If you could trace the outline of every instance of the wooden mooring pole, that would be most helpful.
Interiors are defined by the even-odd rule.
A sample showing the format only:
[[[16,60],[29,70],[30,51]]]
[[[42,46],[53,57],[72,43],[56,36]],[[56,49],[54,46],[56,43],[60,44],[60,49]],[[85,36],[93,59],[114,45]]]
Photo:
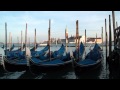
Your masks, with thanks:
[[[85,57],[86,55],[86,28],[85,30]]]
[[[78,27],[78,19],[76,22],[76,60],[78,56],[77,57],[77,53],[78,51],[79,52],[78,47],[79,34]],[[78,54],[79,54],[79,53],[78,53]]]
[[[5,57],[7,54],[7,23],[5,23]]]
[[[25,55],[27,55],[26,49],[27,47],[27,24],[26,22],[26,26],[25,35]]]
[[[118,24],[116,20],[116,28],[118,28]]]
[[[112,42],[111,38],[112,40],[111,29],[111,16],[109,14],[109,59],[111,59],[110,56],[111,58],[112,46]]]
[[[10,52],[11,44],[11,32],[9,32],[9,50]]]
[[[34,43],[34,48],[35,46],[34,50],[36,50],[36,28],[35,30],[35,34]]]
[[[18,50],[19,48],[19,37],[17,37],[18,43]]]
[[[78,19],[76,22],[76,51],[78,48],[77,49],[78,44]]]
[[[49,50],[49,60],[51,60],[51,56],[50,47],[51,39],[50,34],[51,30],[50,32],[51,26],[51,20],[49,20],[49,24],[48,33],[48,38]]]
[[[113,31],[114,43],[114,50],[115,48],[116,41],[115,36],[116,38],[115,31],[115,15],[114,11],[112,11],[112,15],[113,25]]]
[[[102,40],[102,51],[103,49],[103,26],[102,29],[102,36],[101,34]]]
[[[97,32],[96,34],[96,44],[97,42]]]
[[[11,48],[12,46],[12,34],[11,37],[11,42],[10,40],[11,44]]]
[[[68,48],[68,31],[66,26],[65,33],[65,40],[66,50],[66,54],[68,50],[67,46]]]
[[[23,42],[22,39],[23,41],[22,34],[22,30],[21,33],[21,52],[23,48]]]
[[[29,49],[30,47],[30,36],[29,38]]]
[[[105,32],[106,44],[106,61],[107,59],[107,47],[108,43],[106,42],[108,42],[107,38],[108,40],[107,33],[107,27],[106,18],[105,20]],[[107,61],[106,64],[107,66]]]
[[[105,20],[105,32],[106,44],[106,79],[107,77],[107,47],[108,43],[106,42],[108,42],[107,38],[108,40],[107,33],[107,27],[106,18]]]

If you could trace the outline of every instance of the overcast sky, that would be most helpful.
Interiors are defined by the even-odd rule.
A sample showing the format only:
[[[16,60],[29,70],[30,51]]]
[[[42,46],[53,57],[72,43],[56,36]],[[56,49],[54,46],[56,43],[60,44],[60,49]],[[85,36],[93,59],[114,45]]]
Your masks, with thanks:
[[[108,21],[109,15],[112,15],[112,11],[0,11],[0,42],[5,42],[5,22],[7,22],[8,38],[9,36],[9,32],[13,33],[12,34],[12,38],[13,42],[18,42],[17,39],[18,36],[20,40],[21,30],[23,31],[23,36],[25,33],[25,28],[26,22],[28,25],[28,38],[30,37],[31,42],[35,41],[34,40],[34,31],[36,27],[37,37],[37,42],[41,42],[48,39],[48,35],[49,19],[51,19],[51,37],[58,38],[64,38],[65,36],[65,29],[67,25],[68,31],[68,36],[75,35],[76,31],[76,20],[79,20],[79,33],[80,35],[84,35],[85,28],[87,32],[87,37],[95,37],[97,32],[97,36],[100,37],[101,37],[101,29],[102,25],[104,29],[105,25],[105,17],[107,20],[107,30],[109,29],[108,24],[109,26]],[[118,23],[119,26],[120,22],[120,13],[119,11],[115,11],[115,14],[116,18],[115,18]],[[23,38],[24,40],[24,35]],[[112,21],[112,18],[111,19]]]

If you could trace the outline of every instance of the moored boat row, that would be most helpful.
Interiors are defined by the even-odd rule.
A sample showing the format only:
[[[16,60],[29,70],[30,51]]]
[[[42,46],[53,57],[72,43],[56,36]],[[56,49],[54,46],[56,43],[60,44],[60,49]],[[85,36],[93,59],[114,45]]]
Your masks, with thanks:
[[[28,48],[26,42],[27,44],[27,23],[26,25],[25,42],[25,47],[14,51],[9,51],[6,49],[7,45],[7,41],[6,44],[5,50],[3,50],[4,54],[2,54],[2,60],[1,58],[2,63],[1,64],[6,71],[13,72],[18,71],[20,72],[26,70],[30,70],[32,74],[33,73],[36,74],[43,72],[54,72],[65,69],[71,67],[73,67],[75,71],[83,71],[84,69],[86,70],[89,68],[95,68],[100,65],[97,64],[100,64],[102,60],[102,54],[100,51],[100,46],[96,43],[92,51],[91,49],[90,51],[86,56],[84,59],[83,56],[85,51],[85,47],[83,43],[81,42],[80,44],[80,39],[78,29],[78,21],[77,19],[76,26],[77,27],[76,34],[76,47],[75,51],[72,51],[68,52],[67,49],[67,40],[68,36],[67,29],[66,30],[65,36],[66,40],[66,45],[65,47],[62,43],[61,48],[56,51],[51,51],[50,46],[51,45],[50,42],[50,20],[49,22],[48,37],[48,41],[49,41],[45,48],[39,51],[36,51],[38,44],[36,44],[36,28],[35,31],[35,43],[33,48],[32,49]]]

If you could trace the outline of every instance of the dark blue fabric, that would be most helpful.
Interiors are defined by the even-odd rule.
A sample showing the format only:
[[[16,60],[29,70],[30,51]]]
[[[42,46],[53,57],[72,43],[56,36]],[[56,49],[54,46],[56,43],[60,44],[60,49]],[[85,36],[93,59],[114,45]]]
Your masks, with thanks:
[[[84,54],[85,48],[82,42],[80,44],[79,52],[79,56],[82,56]],[[78,56],[78,50],[75,50],[73,53],[74,58],[75,57]]]
[[[100,50],[101,49],[99,45],[96,43],[93,49],[94,50]]]
[[[86,59],[82,61],[77,62],[79,63],[77,64],[87,65],[96,63],[96,61],[90,59]]]
[[[22,51],[17,50],[13,51],[7,51],[7,58],[17,58],[24,59],[25,57],[25,51]]]
[[[53,58],[57,57],[59,55],[60,56],[64,54],[65,50],[65,48],[63,44],[62,44],[61,48],[57,51],[54,51],[53,56]]]
[[[35,47],[31,48],[33,49],[30,49],[30,51],[35,51]],[[36,44],[36,50],[38,48],[38,44]]]
[[[100,46],[96,43],[93,49],[94,50],[92,50],[87,54],[86,59],[91,59],[95,61],[96,61],[101,58],[101,54],[99,50],[100,50]]]
[[[38,51],[37,50],[36,55],[40,55],[39,56],[45,52],[49,49],[49,45],[48,44],[45,48],[40,51]]]
[[[44,60],[37,59],[39,58],[31,57],[33,58],[31,58],[33,62],[34,60],[34,63],[39,63],[43,61]]]
[[[22,59],[18,58],[17,60],[11,58],[7,59],[10,61],[8,62],[14,63],[19,65],[22,64],[26,65],[27,64],[27,60],[26,59]]]
[[[46,60],[45,62],[42,60],[36,58],[32,58],[32,61],[33,59],[34,63],[39,64],[37,63],[44,64],[56,64],[65,62],[60,59],[57,59],[49,61],[49,58],[47,62]]]
[[[59,50],[52,52],[51,50],[51,58],[55,58],[59,56],[61,56],[62,57],[65,51],[65,48],[63,44],[62,44],[61,48]],[[45,55],[39,55],[39,59],[42,60],[49,59],[49,53]]]
[[[49,59],[49,55],[48,54],[46,55],[41,55],[38,57],[40,60],[44,60]]]
[[[46,62],[42,62],[41,64],[54,64],[63,63],[65,62],[59,59],[55,59],[57,60],[54,60]]]
[[[101,52],[98,50],[100,50],[100,46],[96,43],[93,49],[94,50],[92,50],[88,53],[83,61],[79,61],[78,63],[84,65],[95,64],[97,60],[101,58]]]
[[[87,54],[86,59],[91,59],[95,61],[96,61],[101,58],[101,53],[100,52],[96,50],[97,51],[94,50],[92,50]]]
[[[49,48],[48,44],[45,48],[39,51],[31,51],[31,56],[34,57],[40,57],[44,55],[45,53]]]
[[[83,55],[85,48],[82,42],[81,41],[80,48],[80,55]]]

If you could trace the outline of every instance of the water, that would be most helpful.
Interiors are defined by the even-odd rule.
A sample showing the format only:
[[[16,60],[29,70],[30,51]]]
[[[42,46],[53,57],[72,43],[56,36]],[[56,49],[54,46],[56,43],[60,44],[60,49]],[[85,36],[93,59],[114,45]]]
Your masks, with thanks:
[[[108,64],[107,66],[107,70],[106,67],[105,52],[105,47],[103,47],[103,51],[104,59],[102,62],[101,68],[98,68],[96,71],[82,74],[79,74],[75,73],[74,69],[72,68],[67,69],[59,71],[52,73],[42,73],[38,75],[35,75],[30,72],[30,71],[14,72],[6,72],[0,68],[0,79],[109,79],[109,75]],[[58,46],[58,47],[53,46],[55,47],[51,47],[51,49],[52,51],[57,50],[61,47]],[[73,50],[71,51],[75,50],[75,47],[68,47],[68,51]],[[89,47],[86,47],[86,53],[90,52],[89,51]],[[44,48],[45,47],[40,47],[36,50],[40,50]],[[15,49],[17,49],[16,47]]]

